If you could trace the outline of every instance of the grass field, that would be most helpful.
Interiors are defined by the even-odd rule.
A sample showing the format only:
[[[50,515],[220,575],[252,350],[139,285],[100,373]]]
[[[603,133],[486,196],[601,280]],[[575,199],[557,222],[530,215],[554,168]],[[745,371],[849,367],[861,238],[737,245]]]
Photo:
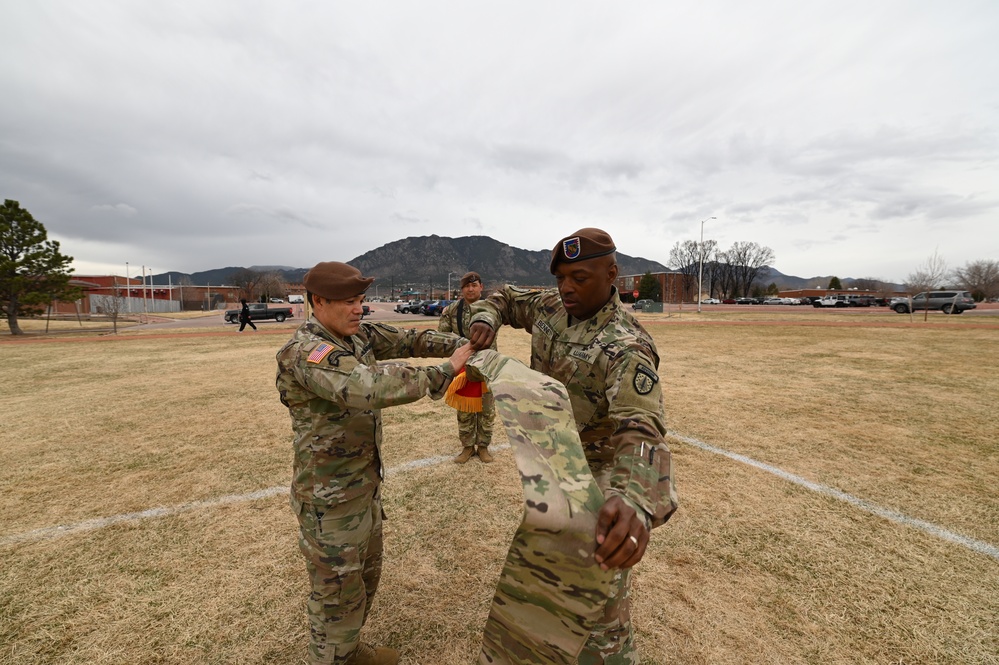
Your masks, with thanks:
[[[971,318],[949,317],[943,325],[896,327],[823,325],[834,319],[803,312],[786,325],[771,320],[715,326],[708,318],[645,318],[657,342],[682,508],[671,522],[656,531],[634,579],[634,618],[644,663],[999,663],[999,442],[999,353],[999,327],[973,328]],[[233,335],[227,334],[0,344],[0,405],[6,425],[0,433],[0,663],[305,663],[307,581],[287,500],[291,458],[289,419],[274,390],[274,354],[284,334]],[[456,466],[447,461],[458,449],[453,412],[440,401],[385,410],[386,567],[365,637],[402,649],[405,664],[472,664],[509,541],[522,509],[519,479],[501,432],[496,464]],[[505,328],[500,351],[526,359],[527,335]],[[748,459],[794,474],[791,480],[747,463]],[[837,491],[866,502],[862,506],[835,497]],[[894,521],[870,511],[894,511]]]

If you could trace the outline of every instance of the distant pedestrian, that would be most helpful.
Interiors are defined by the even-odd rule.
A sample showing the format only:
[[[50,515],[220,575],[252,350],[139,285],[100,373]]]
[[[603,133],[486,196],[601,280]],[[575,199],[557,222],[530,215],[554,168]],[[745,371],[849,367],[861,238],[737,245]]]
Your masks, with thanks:
[[[242,306],[239,317],[240,323],[240,327],[238,332],[242,333],[246,325],[248,325],[254,330],[258,330],[250,317],[250,313],[248,305],[245,299],[240,300]]]

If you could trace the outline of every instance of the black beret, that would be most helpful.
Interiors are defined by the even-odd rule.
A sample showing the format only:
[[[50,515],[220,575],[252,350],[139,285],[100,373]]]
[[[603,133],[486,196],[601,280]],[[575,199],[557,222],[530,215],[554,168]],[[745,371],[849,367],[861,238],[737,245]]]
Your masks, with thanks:
[[[584,228],[560,240],[552,250],[550,268],[550,272],[554,274],[556,265],[563,262],[573,263],[607,255],[617,251],[611,236],[604,231],[596,228]]]
[[[460,281],[460,289],[467,285],[474,282],[481,282],[482,281],[478,273],[473,271],[467,273],[463,275]]]
[[[302,280],[307,291],[329,300],[345,300],[364,293],[375,279],[371,277],[365,278],[358,269],[345,263],[337,262],[321,262],[308,271]]]

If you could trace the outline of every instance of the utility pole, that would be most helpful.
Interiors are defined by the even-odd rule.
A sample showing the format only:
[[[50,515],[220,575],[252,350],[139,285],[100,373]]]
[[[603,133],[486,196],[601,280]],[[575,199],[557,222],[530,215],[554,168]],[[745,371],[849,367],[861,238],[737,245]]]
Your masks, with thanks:
[[[717,219],[714,217],[710,217],[700,222],[701,228],[699,250],[699,274],[697,300],[697,309],[698,313],[701,313],[701,299],[702,289],[703,267],[704,248],[703,241],[703,237],[704,223],[710,219]]]

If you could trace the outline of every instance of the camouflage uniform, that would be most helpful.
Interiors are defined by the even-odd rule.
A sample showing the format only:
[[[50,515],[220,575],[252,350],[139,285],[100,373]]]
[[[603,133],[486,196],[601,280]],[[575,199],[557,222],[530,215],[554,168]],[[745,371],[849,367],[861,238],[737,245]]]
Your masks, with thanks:
[[[617,571],[604,571],[594,562],[596,521],[604,498],[591,473],[578,436],[566,388],[556,380],[527,368],[516,360],[491,351],[481,351],[466,364],[469,376],[483,375],[496,396],[498,414],[507,431],[523,487],[525,504],[522,520],[511,544],[485,627],[479,661],[483,665],[574,664],[597,620],[602,617]]]
[[[304,323],[276,355],[278,367],[276,383],[282,403],[289,408],[294,434],[294,458],[291,503],[300,525],[300,544],[313,588],[308,603],[311,632],[309,660],[313,663],[339,663],[354,650],[377,587],[381,569],[383,516],[379,489],[383,473],[380,452],[382,429],[380,408],[409,403],[427,395],[441,399],[454,374],[450,362],[430,367],[411,367],[400,362],[380,364],[380,359],[410,357],[449,357],[458,346],[461,338],[432,331],[400,330],[384,324],[361,323],[358,334],[340,340],[313,317]]]
[[[488,447],[492,439],[493,424],[495,416],[495,401],[492,393],[483,393],[482,398],[482,411],[478,413],[472,412],[457,411],[458,431],[459,439],[463,447],[481,446]],[[449,332],[458,334],[463,337],[467,337],[468,329],[471,324],[472,312],[472,307],[466,303],[459,308],[463,300],[459,300],[448,305],[442,312],[438,326],[439,332]],[[494,339],[490,347],[494,351],[498,348]],[[459,321],[459,310],[462,314]]]
[[[659,356],[651,337],[623,307],[615,289],[609,302],[587,321],[571,320],[564,308],[558,290],[530,291],[508,286],[474,305],[473,322],[484,321],[497,330],[502,323],[532,331],[531,368],[559,380],[567,389],[586,460],[604,496],[617,495],[636,510],[650,528],[663,524],[677,507],[669,452],[664,440],[665,420],[658,370]],[[630,570],[617,571],[602,618],[594,627],[578,660],[581,665],[604,663],[638,663],[630,622]]]

